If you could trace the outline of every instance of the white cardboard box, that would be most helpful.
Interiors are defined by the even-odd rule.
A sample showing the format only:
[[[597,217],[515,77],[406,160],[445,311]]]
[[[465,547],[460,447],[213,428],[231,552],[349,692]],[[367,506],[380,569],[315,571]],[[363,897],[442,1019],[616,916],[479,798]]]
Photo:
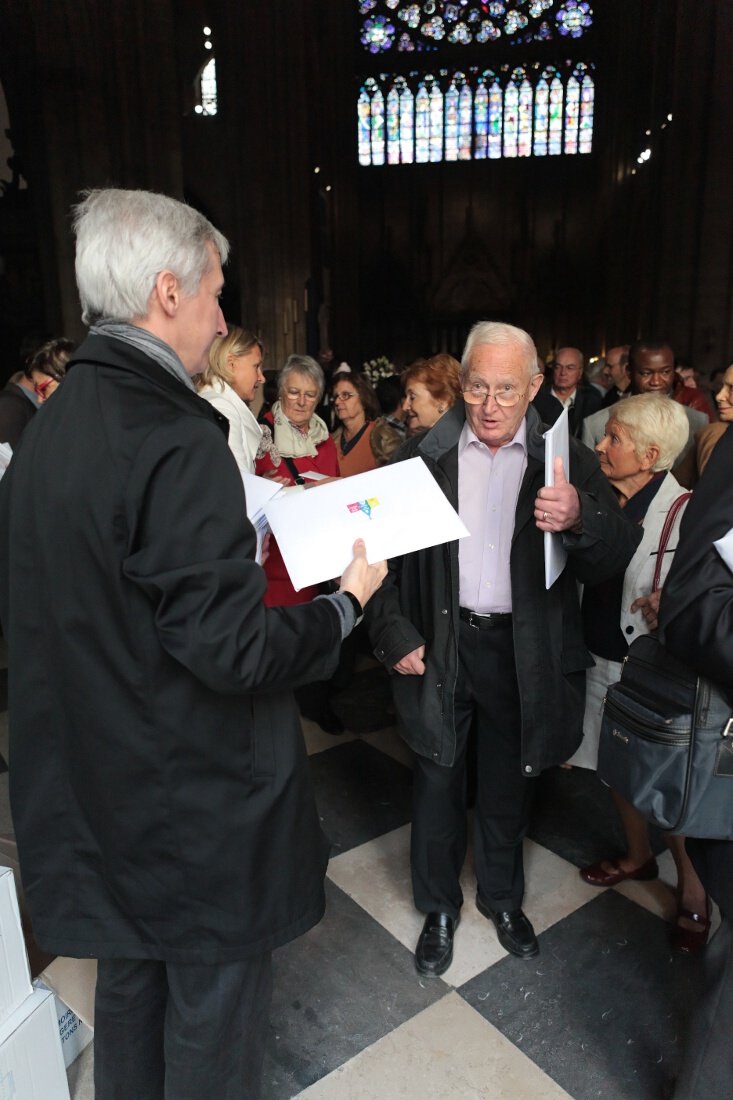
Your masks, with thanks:
[[[0,867],[0,1025],[15,1011],[32,992],[28,962],[16,894],[13,872],[5,867]],[[4,1095],[0,1086],[0,1100]]]
[[[53,993],[35,990],[24,1002],[0,1027],[0,1098],[16,1098],[20,1100],[70,1100],[66,1071],[59,1039]]]

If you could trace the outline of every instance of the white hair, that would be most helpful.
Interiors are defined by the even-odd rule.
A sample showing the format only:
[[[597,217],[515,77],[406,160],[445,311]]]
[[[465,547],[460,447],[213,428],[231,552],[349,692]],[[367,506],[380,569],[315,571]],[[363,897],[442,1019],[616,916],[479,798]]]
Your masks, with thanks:
[[[539,368],[536,348],[534,342],[529,334],[520,328],[501,322],[482,321],[475,323],[470,332],[463,353],[461,363],[461,377],[464,381],[469,372],[471,355],[476,346],[497,346],[512,344],[518,347],[523,353],[530,378],[539,373]]]
[[[230,251],[228,241],[203,215],[189,206],[168,196],[141,190],[99,189],[86,192],[81,202],[74,209],[74,229],[76,237],[76,277],[82,308],[82,319],[87,325],[103,318],[125,322],[148,315],[150,297],[160,271],[169,270],[178,278],[184,296],[194,296],[211,261],[209,244],[217,251],[223,265]]]
[[[609,419],[614,418],[627,430],[637,456],[642,459],[649,447],[656,446],[659,450],[659,456],[653,467],[653,472],[670,469],[685,446],[689,437],[689,423],[682,406],[669,396],[648,393],[625,398],[609,409]]]
[[[318,400],[322,398],[325,387],[325,376],[321,367],[312,357],[305,355],[291,354],[282,368],[278,376],[278,392],[280,396],[283,394],[289,377],[296,372],[308,377],[318,389]]]

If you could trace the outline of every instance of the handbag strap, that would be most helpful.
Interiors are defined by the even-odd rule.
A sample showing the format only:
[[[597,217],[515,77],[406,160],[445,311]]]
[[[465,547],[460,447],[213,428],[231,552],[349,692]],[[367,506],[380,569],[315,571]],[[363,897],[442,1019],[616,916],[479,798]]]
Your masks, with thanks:
[[[659,589],[663,560],[675,521],[681,509],[692,494],[688,491],[682,494],[675,499],[669,509],[661,532],[657,554],[657,559],[654,572],[652,587],[653,593]]]

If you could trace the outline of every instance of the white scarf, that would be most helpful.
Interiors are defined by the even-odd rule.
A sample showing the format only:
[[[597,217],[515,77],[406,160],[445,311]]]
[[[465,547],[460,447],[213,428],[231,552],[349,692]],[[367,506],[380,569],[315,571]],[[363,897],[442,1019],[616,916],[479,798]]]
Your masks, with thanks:
[[[274,423],[274,440],[276,448],[282,456],[290,458],[313,457],[317,456],[317,446],[329,438],[328,428],[322,419],[314,414],[309,421],[307,434],[302,433],[292,425],[282,411],[281,404],[278,400],[273,405],[271,410]]]

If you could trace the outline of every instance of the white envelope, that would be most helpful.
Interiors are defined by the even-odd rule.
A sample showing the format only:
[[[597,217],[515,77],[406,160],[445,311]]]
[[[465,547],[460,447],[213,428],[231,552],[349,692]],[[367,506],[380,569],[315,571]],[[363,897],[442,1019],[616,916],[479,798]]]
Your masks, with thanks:
[[[368,561],[375,562],[467,536],[468,531],[440,489],[421,458],[415,458],[318,486],[296,495],[277,497],[263,506],[295,590],[340,576],[353,557],[353,542],[360,537],[365,540]]]

